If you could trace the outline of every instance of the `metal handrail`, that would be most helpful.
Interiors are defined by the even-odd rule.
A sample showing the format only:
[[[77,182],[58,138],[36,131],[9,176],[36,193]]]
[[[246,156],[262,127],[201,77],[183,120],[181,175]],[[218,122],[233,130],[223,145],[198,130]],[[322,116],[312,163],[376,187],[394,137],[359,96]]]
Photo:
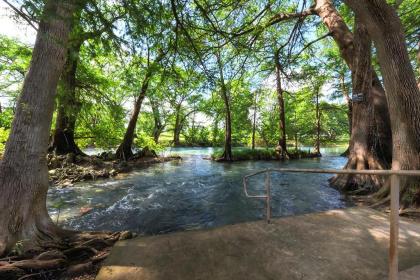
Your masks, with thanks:
[[[284,173],[284,172],[295,173],[308,173],[331,174],[372,175],[387,176],[391,176],[391,201],[390,224],[390,236],[389,259],[389,280],[398,280],[398,256],[399,222],[399,195],[400,185],[399,176],[420,176],[420,170],[348,170],[344,169],[340,170],[332,169],[304,169],[282,168],[270,168],[261,170],[248,175],[244,176],[243,183],[244,190],[246,197],[253,198],[264,198],[266,201],[266,217],[267,223],[270,223],[271,217],[271,172]],[[248,193],[247,184],[249,178],[264,173],[265,175],[265,194],[261,195],[251,195]]]

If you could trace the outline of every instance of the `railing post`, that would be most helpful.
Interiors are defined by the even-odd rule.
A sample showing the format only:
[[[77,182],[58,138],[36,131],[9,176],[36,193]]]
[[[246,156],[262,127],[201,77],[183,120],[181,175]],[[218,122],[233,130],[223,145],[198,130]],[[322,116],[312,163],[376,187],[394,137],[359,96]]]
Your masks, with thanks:
[[[390,236],[389,259],[389,280],[398,280],[398,250],[399,228],[399,198],[400,184],[400,180],[399,176],[394,174],[395,175],[391,175],[391,201],[390,224]]]
[[[266,215],[267,223],[270,223],[271,217],[271,179],[270,172],[268,169],[266,172],[265,184],[266,192]]]

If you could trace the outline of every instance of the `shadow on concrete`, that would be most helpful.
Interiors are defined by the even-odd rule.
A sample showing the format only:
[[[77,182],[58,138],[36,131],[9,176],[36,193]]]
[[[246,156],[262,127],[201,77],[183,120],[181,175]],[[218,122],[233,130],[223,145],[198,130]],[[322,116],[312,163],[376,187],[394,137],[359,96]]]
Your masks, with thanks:
[[[351,208],[284,218],[274,219],[270,225],[263,221],[243,223],[218,228],[138,238],[117,243],[97,276],[97,280],[133,279],[150,280],[172,279],[176,280],[201,279],[289,279],[332,280],[343,279],[383,279],[387,276],[388,262],[389,221],[386,215],[371,209],[360,207]],[[400,234],[400,271],[420,264],[420,224],[402,218]]]

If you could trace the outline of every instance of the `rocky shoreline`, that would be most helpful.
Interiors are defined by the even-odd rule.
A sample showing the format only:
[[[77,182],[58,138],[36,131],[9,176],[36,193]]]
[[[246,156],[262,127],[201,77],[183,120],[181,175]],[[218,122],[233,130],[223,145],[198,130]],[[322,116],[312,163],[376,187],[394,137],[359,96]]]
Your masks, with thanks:
[[[153,164],[166,162],[174,160],[182,160],[179,156],[160,157],[153,153],[141,156],[137,155],[128,161],[124,161],[114,160],[110,154],[105,153],[98,156],[90,156],[69,154],[60,156],[48,155],[49,180],[51,184],[60,187],[67,187],[71,186],[75,183],[79,182],[118,177],[135,169],[143,168]]]

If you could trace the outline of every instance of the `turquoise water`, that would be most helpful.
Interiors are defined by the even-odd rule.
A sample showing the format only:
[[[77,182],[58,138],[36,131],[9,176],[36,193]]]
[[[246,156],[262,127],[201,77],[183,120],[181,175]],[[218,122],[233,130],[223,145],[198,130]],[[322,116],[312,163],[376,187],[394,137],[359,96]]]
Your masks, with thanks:
[[[182,160],[158,164],[134,172],[122,179],[111,179],[92,182],[79,183],[72,187],[63,189],[51,188],[48,197],[48,206],[53,219],[57,217],[57,206],[60,206],[60,223],[69,228],[85,230],[130,230],[145,234],[155,234],[183,230],[212,227],[264,218],[265,205],[262,200],[246,198],[243,192],[242,181],[243,176],[265,168],[341,168],[347,159],[337,156],[343,149],[323,150],[323,158],[294,160],[282,162],[274,161],[247,161],[231,163],[219,163],[204,159],[213,152],[213,148],[174,148],[164,153],[182,155]],[[320,211],[348,206],[339,192],[329,187],[327,174],[272,174],[272,214],[278,217]],[[250,181],[251,189],[254,193],[263,192],[263,175]],[[82,208],[93,208],[88,214],[80,217],[80,210]]]

